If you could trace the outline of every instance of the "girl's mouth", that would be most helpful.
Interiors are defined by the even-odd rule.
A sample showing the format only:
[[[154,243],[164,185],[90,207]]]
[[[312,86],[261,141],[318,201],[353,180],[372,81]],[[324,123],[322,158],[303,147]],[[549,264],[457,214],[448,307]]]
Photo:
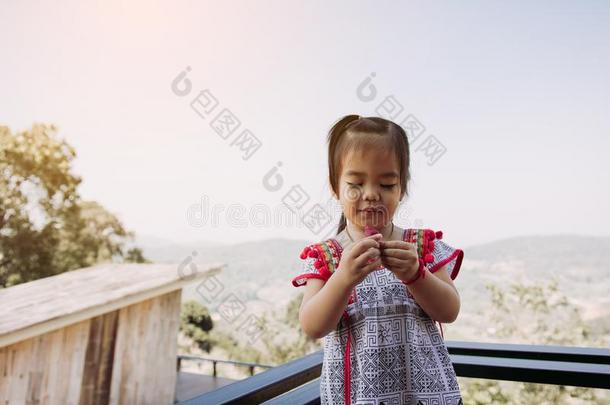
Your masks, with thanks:
[[[369,213],[378,213],[383,212],[383,209],[381,208],[368,208],[361,210],[362,212]]]

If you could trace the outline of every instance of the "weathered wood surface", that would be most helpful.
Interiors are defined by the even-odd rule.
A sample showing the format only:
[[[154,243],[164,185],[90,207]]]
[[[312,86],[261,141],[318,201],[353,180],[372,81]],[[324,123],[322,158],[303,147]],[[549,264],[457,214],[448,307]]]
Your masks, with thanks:
[[[180,317],[181,289],[128,306],[124,308],[19,342],[0,349],[0,402],[10,404],[26,403],[73,404],[172,404],[175,396],[177,339]]]
[[[141,264],[106,264],[69,272],[0,290],[0,347],[4,346],[85,320],[170,291],[180,289],[185,285],[216,274],[222,270],[223,264],[198,265],[194,268],[184,269],[177,265]]]
[[[91,319],[89,323],[89,331],[87,347],[84,362],[84,368],[81,382],[80,405],[93,404],[105,404],[109,403],[110,393],[110,388],[115,352],[116,337],[117,333],[119,314],[120,310],[111,312]]]
[[[180,303],[181,291],[176,291],[151,300],[145,301],[120,310],[112,375],[110,404],[153,404],[157,403],[170,404],[174,401],[176,380],[177,338],[180,320]]]
[[[86,320],[67,327],[25,340],[12,345],[0,348],[0,399],[2,404],[53,403],[79,404],[80,384],[83,374],[83,365],[85,357],[90,321]]]
[[[213,276],[222,270],[223,264],[190,266],[188,270],[174,265],[113,264],[83,269],[0,290],[0,398],[0,403],[124,404],[172,404],[175,397],[177,341],[180,319],[181,290],[184,285]]]

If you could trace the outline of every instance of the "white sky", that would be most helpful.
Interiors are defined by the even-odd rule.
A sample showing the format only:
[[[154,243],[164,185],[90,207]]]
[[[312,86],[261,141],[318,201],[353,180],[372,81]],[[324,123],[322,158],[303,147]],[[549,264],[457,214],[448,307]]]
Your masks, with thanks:
[[[327,190],[326,133],[334,121],[345,114],[375,115],[375,107],[390,94],[405,106],[400,118],[413,113],[448,150],[432,167],[421,152],[413,152],[412,193],[396,223],[402,226],[412,224],[444,230],[446,242],[459,247],[517,235],[570,233],[608,236],[610,196],[608,189],[610,109],[610,3],[606,2],[440,2],[312,2],[278,1],[191,2],[99,1],[26,2],[8,1],[0,5],[0,88],[2,92],[0,122],[15,131],[29,128],[33,122],[56,123],[62,136],[78,150],[75,172],[85,178],[80,191],[85,198],[97,200],[137,233],[184,241],[241,241],[275,237],[319,239],[302,224],[250,223],[246,214],[263,205],[276,212],[290,186],[300,184],[314,202],[324,203],[330,196]],[[250,131],[262,141],[262,146],[248,161],[241,158],[242,153],[219,135],[189,107],[190,102],[202,89],[209,89],[220,102],[216,111],[228,107]],[[244,227],[222,214],[198,228],[187,222],[186,209],[206,196],[211,207],[238,205],[245,209]],[[188,96],[179,97],[171,91],[171,81],[188,65],[193,89]],[[284,187],[275,193],[264,189],[261,178],[280,160]],[[373,71],[378,97],[368,104],[357,97],[356,88]]]

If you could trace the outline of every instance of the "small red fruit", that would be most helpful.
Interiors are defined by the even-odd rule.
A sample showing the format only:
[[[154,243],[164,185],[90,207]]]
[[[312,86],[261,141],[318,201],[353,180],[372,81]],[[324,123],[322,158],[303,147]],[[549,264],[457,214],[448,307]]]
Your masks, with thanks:
[[[365,236],[368,236],[366,237],[379,233],[379,231],[374,227],[367,225],[366,224],[364,231]]]

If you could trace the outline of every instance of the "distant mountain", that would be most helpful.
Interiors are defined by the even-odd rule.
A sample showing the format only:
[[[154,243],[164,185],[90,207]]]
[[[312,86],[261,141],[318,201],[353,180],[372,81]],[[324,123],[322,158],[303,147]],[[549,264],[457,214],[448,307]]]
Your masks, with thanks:
[[[576,277],[601,276],[608,275],[607,270],[610,265],[610,237],[598,237],[567,235],[552,235],[550,236],[528,236],[505,239],[464,249],[469,259],[491,262],[514,261],[519,261],[527,264],[529,270],[538,272],[555,271],[565,274],[566,269],[571,268],[581,269],[585,268],[590,269],[593,273],[576,272],[572,275]]]
[[[464,318],[463,326],[468,324],[469,315],[485,311],[489,297],[485,284],[504,286],[515,280],[526,277],[532,280],[543,280],[553,275],[557,276],[560,290],[582,309],[585,319],[610,321],[610,270],[610,238],[570,235],[552,235],[548,236],[527,236],[505,239],[469,247],[463,247],[465,254],[464,261],[455,283],[462,300],[460,319]],[[158,262],[179,264],[195,251],[194,262],[199,264],[218,262],[227,264],[226,270],[217,278],[224,288],[215,300],[211,300],[204,289],[197,290],[197,285],[186,287],[184,294],[185,299],[195,298],[207,305],[214,314],[216,305],[229,294],[233,293],[244,303],[246,310],[256,314],[283,309],[290,299],[303,290],[293,287],[290,280],[300,272],[302,262],[299,258],[300,251],[312,241],[281,239],[274,239],[230,245],[204,243],[178,244],[158,238],[148,237],[137,240],[147,258]]]
[[[553,276],[557,276],[560,290],[583,309],[585,319],[590,319],[610,316],[610,298],[607,293],[610,289],[610,237],[600,237],[569,235],[553,235],[549,236],[526,236],[501,240],[465,249],[465,260],[456,283],[464,299],[476,300],[477,295],[485,290],[484,284],[488,283],[505,284],[516,278],[543,279]]]
[[[187,243],[181,243],[160,237],[148,235],[137,235],[133,244],[143,249],[144,254],[147,259],[160,263],[172,263],[180,261],[195,250],[206,249],[211,249],[228,245],[224,244],[207,241]]]
[[[297,292],[290,282],[291,278],[298,274],[301,264],[299,256],[304,246],[312,242],[286,239],[271,239],[263,241],[239,243],[234,245],[204,243],[200,244],[195,243],[186,245],[169,242],[165,245],[160,238],[147,237],[136,240],[138,244],[143,250],[145,257],[153,261],[161,263],[174,263],[179,264],[190,255],[195,263],[226,263],[227,267],[218,279],[228,291],[234,292],[241,298],[248,300],[258,300],[271,304],[286,303]],[[191,298],[197,295],[194,291],[196,285],[185,289],[185,298]]]

